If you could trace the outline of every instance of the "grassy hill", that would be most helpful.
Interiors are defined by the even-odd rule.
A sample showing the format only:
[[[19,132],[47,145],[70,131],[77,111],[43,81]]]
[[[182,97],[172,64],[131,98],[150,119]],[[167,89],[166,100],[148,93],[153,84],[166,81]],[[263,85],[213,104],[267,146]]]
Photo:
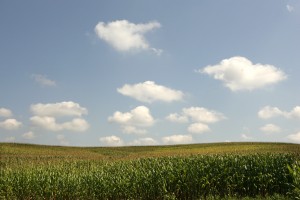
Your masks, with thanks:
[[[300,145],[284,143],[220,143],[162,146],[110,147],[73,147],[53,146],[7,143],[0,143],[0,199],[258,199],[294,199],[300,197]]]
[[[282,143],[256,143],[250,142],[248,143],[238,142],[236,143],[215,143],[197,144],[181,145],[159,146],[137,146],[115,147],[76,147],[54,146],[26,144],[10,143],[0,143],[0,150],[1,160],[8,158],[17,158],[21,159],[24,158],[28,159],[38,157],[45,159],[68,159],[91,160],[96,160],[100,159],[107,160],[123,160],[140,158],[151,157],[174,156],[204,155],[223,154],[243,154],[266,153],[287,153],[300,154],[300,144]]]

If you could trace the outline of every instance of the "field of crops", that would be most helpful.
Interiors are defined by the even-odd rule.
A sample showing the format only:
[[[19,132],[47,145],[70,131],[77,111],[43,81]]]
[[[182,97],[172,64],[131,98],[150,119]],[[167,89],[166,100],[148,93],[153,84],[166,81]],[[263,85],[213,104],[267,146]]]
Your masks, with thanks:
[[[300,165],[296,163],[299,159],[300,145],[290,144],[255,143],[221,143],[219,144],[206,144],[174,146],[144,147],[95,148],[64,147],[51,147],[34,145],[12,144],[0,144],[1,155],[0,166],[0,199],[224,199],[258,198],[281,199],[293,199],[297,197],[300,179]]]

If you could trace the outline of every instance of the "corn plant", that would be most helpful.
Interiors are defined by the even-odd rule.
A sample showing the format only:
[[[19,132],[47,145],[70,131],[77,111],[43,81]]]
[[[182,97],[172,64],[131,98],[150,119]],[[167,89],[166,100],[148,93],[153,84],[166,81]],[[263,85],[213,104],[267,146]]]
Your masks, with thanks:
[[[267,198],[278,195],[288,198],[288,194],[293,190],[292,182],[295,186],[299,181],[299,176],[297,180],[292,173],[299,174],[299,171],[290,173],[287,165],[294,166],[289,169],[296,169],[293,164],[295,160],[295,156],[290,154],[263,154],[241,155],[226,155],[203,155],[183,157],[178,156],[153,158],[146,158],[123,161],[107,162],[94,160],[94,161],[69,160],[57,162],[48,161],[39,163],[22,160],[23,165],[14,165],[15,161],[2,166],[0,170],[0,199],[195,199],[204,198],[208,199],[229,198],[254,198],[258,197]]]
[[[289,164],[288,167],[289,171],[293,178],[293,180],[292,187],[295,189],[292,192],[293,197],[296,199],[300,199],[300,162],[298,161],[295,162],[295,163],[290,166]]]

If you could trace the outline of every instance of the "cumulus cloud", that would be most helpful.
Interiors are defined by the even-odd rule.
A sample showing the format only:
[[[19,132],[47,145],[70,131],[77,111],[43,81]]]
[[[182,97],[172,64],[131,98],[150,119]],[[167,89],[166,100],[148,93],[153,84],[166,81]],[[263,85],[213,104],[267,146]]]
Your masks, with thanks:
[[[43,116],[59,117],[66,116],[77,116],[79,117],[85,114],[88,114],[88,112],[86,108],[82,107],[77,103],[70,101],[66,101],[68,102],[52,103],[48,104],[44,104],[40,103],[31,105],[31,111],[34,115]]]
[[[170,135],[172,136],[167,136],[162,138],[162,142],[165,144],[185,144],[192,143],[193,141],[193,139],[191,135]]]
[[[154,121],[153,117],[152,117],[149,109],[145,106],[138,106],[130,111],[130,112],[123,113],[118,111],[114,113],[115,114],[111,117],[109,117],[109,121],[119,123],[119,124],[130,125],[145,127],[152,126],[154,122]]]
[[[33,125],[42,128],[46,130],[53,131],[61,131],[65,130],[72,131],[82,132],[86,131],[89,127],[89,125],[84,119],[80,118],[75,118],[70,121],[62,123],[58,123],[56,122],[56,118],[47,116],[34,116],[30,118],[30,119]]]
[[[36,82],[42,86],[56,86],[56,82],[47,78],[45,75],[35,74],[33,74],[32,77]]]
[[[207,74],[213,77],[214,79],[222,81],[226,87],[233,91],[248,90],[252,90],[260,88],[277,83],[287,78],[284,72],[272,65],[264,64],[253,64],[251,61],[244,57],[234,57],[222,60],[219,64],[211,66],[207,66],[203,69],[198,71]]]
[[[106,42],[114,48],[119,51],[123,52],[133,50],[153,50],[155,53],[160,54],[162,50],[151,47],[146,39],[145,40],[144,34],[154,29],[161,27],[160,23],[156,22],[151,22],[143,24],[135,24],[130,22],[126,20],[118,20],[107,23],[103,22],[99,22],[95,27],[95,31],[98,37]]]
[[[198,122],[199,123],[194,123],[189,126],[188,128],[188,132],[193,133],[200,133],[209,132],[210,130],[209,126],[205,124]]]
[[[129,145],[134,146],[149,145],[158,145],[158,142],[152,138],[148,137],[146,138],[140,138],[133,141],[129,143]]]
[[[27,132],[22,135],[23,138],[28,139],[34,139],[35,138],[35,134],[31,131]]]
[[[147,130],[145,129],[138,128],[134,126],[126,125],[122,127],[122,131],[125,133],[130,134],[146,134],[147,132]]]
[[[4,117],[9,119],[5,119],[4,121],[0,121],[0,128],[8,130],[15,130],[19,129],[22,125],[22,123],[18,121],[17,120],[12,118],[8,118],[8,117],[12,117],[13,115],[12,111],[8,109],[4,108],[0,108],[0,117]]]
[[[186,116],[180,115],[177,113],[171,113],[173,114],[170,114],[165,118],[169,121],[179,123],[184,123],[188,122],[188,117]]]
[[[277,133],[281,131],[281,128],[279,126],[272,124],[268,124],[264,125],[264,126],[260,128],[260,130],[268,134],[275,133]]]
[[[241,138],[244,140],[249,140],[253,139],[253,138],[245,134],[241,134]]]
[[[142,102],[151,103],[155,101],[158,101],[169,102],[182,100],[184,95],[181,91],[172,89],[161,85],[157,85],[155,82],[151,81],[145,81],[145,82],[132,85],[126,84],[122,87],[117,89],[118,92],[126,96],[128,96]]]
[[[288,135],[287,138],[292,141],[300,143],[300,132],[297,133]]]
[[[203,107],[190,107],[188,108],[183,108],[181,114],[175,113],[170,114],[165,118],[171,122],[182,123],[188,122],[192,124],[190,124],[187,129],[189,133],[199,133],[210,132],[211,130],[207,124],[214,123],[215,123],[222,120],[226,118],[224,114],[216,111],[207,109]]]
[[[282,111],[278,108],[277,107],[265,106],[265,107],[260,110],[259,109],[258,116],[259,118],[263,119],[267,119],[279,116],[284,115],[284,112]]]
[[[112,135],[113,136],[101,137],[100,136],[99,141],[106,146],[123,146],[124,144],[123,140],[120,138],[116,136]]]
[[[11,111],[11,110],[4,108],[0,108],[0,117],[11,117],[13,115]]]
[[[61,126],[56,123],[56,119],[54,117],[40,116],[34,116],[30,118],[31,121],[33,125],[40,127],[47,130],[53,131],[57,131],[61,130]]]
[[[140,127],[148,127],[152,126],[155,122],[155,121],[151,114],[149,109],[147,107],[143,106],[139,106],[129,111],[131,112],[127,112],[123,113],[119,111],[117,111],[111,116],[108,119],[109,122],[113,122],[118,124],[121,125],[122,129],[124,133],[130,133],[141,134],[146,133],[146,129],[140,129]]]
[[[15,119],[7,119],[1,122],[0,123],[0,128],[2,128],[8,130],[15,130],[19,129],[22,125],[23,124]]]
[[[81,119],[82,115],[86,115],[88,112],[86,108],[82,107],[77,103],[70,101],[64,102],[44,104],[40,103],[31,105],[30,109],[34,116],[30,118],[32,124],[37,127],[50,131],[61,131],[66,130],[71,131],[82,132],[86,131],[89,127],[88,122],[82,118]],[[70,117],[74,117],[72,120],[63,122],[57,122],[57,118],[61,118]]]
[[[289,118],[300,119],[300,106],[295,106],[297,107],[294,107],[291,111],[287,113],[287,117]]]
[[[294,107],[291,111],[285,111],[281,110],[278,108],[277,107],[265,106],[258,112],[258,117],[262,119],[268,119],[281,116],[289,119],[300,119],[300,106],[298,106]]]
[[[190,120],[197,122],[210,123],[214,123],[224,119],[226,119],[226,118],[222,113],[212,110],[207,109],[202,107],[191,107],[189,108],[184,108],[182,111],[183,115],[188,117],[192,119]]]
[[[81,118],[76,118],[74,119],[73,119],[69,122],[67,122],[60,124],[62,130],[67,130],[74,131],[83,132],[89,129],[89,125],[87,121]]]

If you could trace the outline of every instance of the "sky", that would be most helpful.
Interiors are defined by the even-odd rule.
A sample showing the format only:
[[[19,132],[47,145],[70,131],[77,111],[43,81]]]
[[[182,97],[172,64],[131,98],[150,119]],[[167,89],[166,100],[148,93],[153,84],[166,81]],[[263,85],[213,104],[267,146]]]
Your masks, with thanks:
[[[119,146],[158,145],[244,141],[300,143],[300,0],[202,1],[195,0],[187,1],[153,1],[130,0],[90,1],[68,0],[63,1],[11,0],[1,0],[0,8],[0,142],[9,142],[74,146]]]

